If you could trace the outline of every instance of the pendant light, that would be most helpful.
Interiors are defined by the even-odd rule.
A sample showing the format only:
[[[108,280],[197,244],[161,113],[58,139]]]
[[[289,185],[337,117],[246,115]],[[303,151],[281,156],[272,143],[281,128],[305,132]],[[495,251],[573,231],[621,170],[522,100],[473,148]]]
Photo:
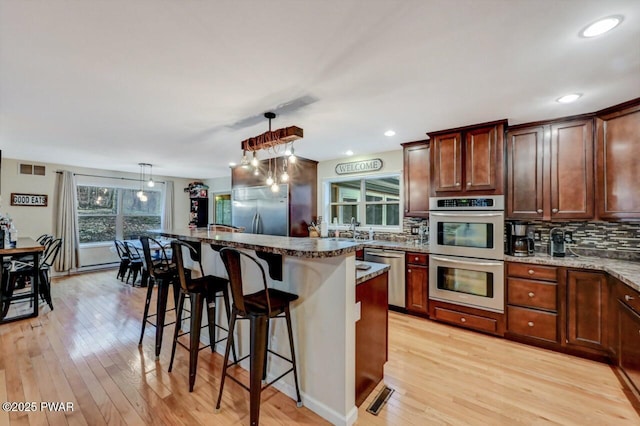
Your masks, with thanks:
[[[155,185],[155,183],[152,178],[152,166],[150,163],[149,166],[150,168],[149,179],[147,183],[147,186],[150,187],[154,187]]]
[[[139,163],[140,169],[140,189],[136,194],[136,195],[140,200],[144,194],[143,186],[144,176],[144,163]]]

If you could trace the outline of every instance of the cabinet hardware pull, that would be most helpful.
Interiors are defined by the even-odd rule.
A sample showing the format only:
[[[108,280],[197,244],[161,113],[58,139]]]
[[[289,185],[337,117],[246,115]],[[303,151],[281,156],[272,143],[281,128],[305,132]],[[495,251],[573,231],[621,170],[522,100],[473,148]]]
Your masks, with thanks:
[[[417,261],[420,259],[417,257],[416,256],[414,260]]]
[[[407,272],[410,273],[412,272],[411,269],[408,269]]]
[[[471,182],[467,182],[467,186],[471,186],[472,183]]]
[[[558,213],[559,210],[557,208],[553,208],[555,209],[552,209],[552,213]]]
[[[625,295],[624,298],[625,296],[625,301],[630,301],[635,299],[635,298],[629,295]]]
[[[535,326],[534,325],[534,323],[530,321],[529,323],[528,321],[528,326],[531,327]]]
[[[532,298],[536,295],[532,292],[529,292],[528,295],[531,299]]]
[[[456,181],[455,186],[460,186],[460,184],[461,183],[457,182]]]
[[[536,272],[534,270],[530,269],[529,271],[528,269],[528,274],[532,275]]]
[[[538,209],[537,212],[538,214],[542,214],[543,212],[543,210],[542,209]]]
[[[466,322],[466,318],[462,317],[461,320],[461,322],[464,322],[462,323]]]

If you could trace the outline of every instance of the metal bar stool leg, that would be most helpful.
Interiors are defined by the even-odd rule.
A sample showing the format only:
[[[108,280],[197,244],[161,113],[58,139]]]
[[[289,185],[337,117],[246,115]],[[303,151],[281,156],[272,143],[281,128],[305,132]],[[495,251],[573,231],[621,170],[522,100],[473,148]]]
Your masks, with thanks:
[[[223,289],[223,298],[225,306],[225,310],[227,315],[227,326],[228,330],[227,339],[231,337],[232,332],[230,328],[231,319],[232,317],[230,305],[230,301],[228,288]],[[232,346],[232,353],[234,362],[237,362],[237,355],[235,347],[235,343]]]
[[[181,328],[181,323],[183,311],[184,297],[185,299],[184,293],[181,292],[179,299],[177,310],[177,314],[175,327],[174,334],[171,357],[168,372],[171,372],[175,356],[176,349],[179,332]]]
[[[297,371],[297,366],[294,346],[292,326],[290,310],[289,304],[285,308],[285,316],[288,332],[290,347],[293,372],[297,398],[297,406],[300,407],[302,406],[302,402],[300,394]]]
[[[139,342],[139,346],[142,345],[142,342],[144,334],[148,316],[153,290],[155,284],[155,280],[151,279],[148,286],[147,290],[147,294],[145,302],[144,312],[143,316],[141,333]]]
[[[199,350],[203,306],[204,296],[202,293],[191,293],[190,296],[191,305],[190,338],[190,343],[189,350],[190,354],[189,363],[189,392],[192,392],[195,383]]]
[[[156,326],[156,338],[155,353],[156,359],[159,359],[162,344],[167,302],[168,296],[168,283],[163,279],[158,279],[158,288]]]
[[[250,315],[250,410],[250,425],[259,425],[260,404],[262,385],[263,373],[265,365],[265,355],[267,344],[267,329],[268,317],[265,315]]]
[[[223,363],[223,368],[221,378],[221,382],[219,390],[219,393],[215,408],[215,412],[219,412],[220,410],[222,395],[226,378],[228,365],[230,348],[234,345],[233,339],[236,320],[237,314],[235,308],[232,308],[230,321],[229,326],[229,333],[227,341]]]

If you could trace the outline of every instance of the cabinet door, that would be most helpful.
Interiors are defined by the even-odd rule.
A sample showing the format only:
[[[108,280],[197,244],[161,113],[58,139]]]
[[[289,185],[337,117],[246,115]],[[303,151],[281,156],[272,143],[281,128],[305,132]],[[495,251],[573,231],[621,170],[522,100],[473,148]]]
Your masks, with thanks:
[[[501,126],[493,126],[470,130],[465,133],[465,151],[464,155],[465,171],[465,191],[487,191],[492,194],[497,188],[502,188],[502,166],[503,127]],[[502,191],[497,191],[496,194],[502,194]]]
[[[620,323],[619,332],[620,351],[619,356],[619,364],[626,375],[636,388],[640,392],[640,316],[627,307],[624,303],[620,302],[619,309],[620,314],[619,319]]]
[[[405,216],[428,217],[429,204],[430,168],[429,145],[427,143],[416,145],[408,146],[404,148],[404,181],[405,195],[404,199],[405,207]]]
[[[428,313],[428,267],[408,264],[407,267],[406,289],[407,299],[407,310],[422,313]]]
[[[519,129],[508,132],[507,143],[507,218],[536,219],[543,219],[543,184],[544,126],[535,127]]]
[[[551,173],[550,177],[551,187],[551,219],[588,219],[594,217],[594,212],[593,125],[593,119],[588,119],[555,124],[551,125]]]
[[[569,271],[567,275],[567,306],[568,310],[567,339],[567,344],[602,350],[606,350],[606,328],[608,300],[608,292],[606,278],[604,274],[576,271]]]
[[[597,202],[600,218],[613,219],[631,218],[636,219],[640,218],[640,186],[638,182],[640,178],[640,111],[640,104],[620,111],[599,117],[597,121],[597,167],[598,191]]]
[[[462,153],[461,132],[438,135],[433,138],[432,147],[432,181],[435,192],[458,192],[462,190],[461,180],[462,164]]]

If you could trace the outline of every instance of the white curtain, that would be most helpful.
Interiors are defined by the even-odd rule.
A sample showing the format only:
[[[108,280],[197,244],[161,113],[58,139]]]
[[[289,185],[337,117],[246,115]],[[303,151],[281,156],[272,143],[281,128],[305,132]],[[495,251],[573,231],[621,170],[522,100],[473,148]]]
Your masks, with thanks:
[[[79,238],[77,214],[77,196],[75,176],[71,171],[63,171],[58,177],[56,187],[56,197],[57,203],[55,211],[56,215],[55,220],[55,238],[62,238],[62,243],[59,254],[55,264],[55,270],[59,272],[65,272],[79,267]]]
[[[162,216],[161,225],[162,229],[172,229],[174,225],[173,215],[174,209],[174,182],[168,180],[165,184],[165,197]]]

